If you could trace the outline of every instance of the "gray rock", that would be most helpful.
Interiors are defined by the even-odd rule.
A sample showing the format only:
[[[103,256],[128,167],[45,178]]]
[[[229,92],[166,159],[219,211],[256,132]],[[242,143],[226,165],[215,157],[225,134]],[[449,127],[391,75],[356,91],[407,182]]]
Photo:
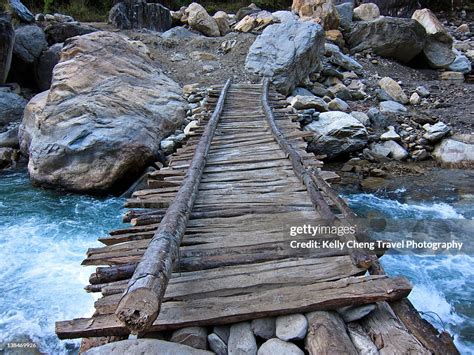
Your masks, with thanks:
[[[227,345],[226,344],[219,336],[214,333],[210,333],[207,338],[208,340],[210,349],[217,355],[227,355],[228,351]]]
[[[383,77],[379,82],[380,87],[395,101],[404,104],[408,103],[409,101],[407,96],[401,87],[396,81],[389,77]]]
[[[175,151],[176,145],[174,140],[168,138],[163,140],[160,143],[160,148],[163,152],[165,155],[169,155],[173,153]]]
[[[472,167],[474,163],[474,144],[472,138],[473,137],[471,134],[470,139],[464,139],[464,137],[453,136],[453,137],[448,139],[444,139],[440,144],[438,144],[433,152],[433,156],[440,162],[447,165],[459,165],[463,166]]]
[[[240,8],[237,12],[235,16],[235,20],[238,22],[248,15],[256,14],[257,13],[261,11],[262,10],[253,4],[247,7]]]
[[[198,349],[207,350],[207,331],[205,327],[200,327],[194,326],[196,327],[187,327],[174,331],[171,337],[170,341],[173,342],[178,343],[192,347]]]
[[[58,13],[53,14],[55,21],[60,22],[73,22],[75,21],[73,17],[71,16]]]
[[[0,92],[0,130],[4,128],[12,123],[18,123],[22,120],[23,114],[27,101],[22,97],[14,93],[10,92]]]
[[[252,330],[255,335],[261,338],[265,339],[269,339],[275,336],[275,332],[276,322],[275,318],[262,318],[258,319],[252,320],[251,325]]]
[[[12,25],[9,17],[5,15],[1,15],[0,18],[0,84],[5,84],[10,69],[15,38],[15,32]]]
[[[172,28],[161,34],[161,37],[167,39],[191,39],[199,37],[200,35],[189,30],[184,27],[178,26]]]
[[[421,99],[418,93],[414,92],[410,97],[409,101],[411,105],[418,105],[420,103]]]
[[[397,102],[393,101],[385,101],[380,103],[380,111],[383,113],[402,113],[407,112],[407,108],[403,105]]]
[[[324,112],[328,110],[328,106],[324,100],[318,97],[314,96],[301,96],[299,95],[292,98],[291,102],[291,106],[296,109],[298,110],[307,109],[313,108],[321,112]]]
[[[360,324],[356,323],[350,323],[347,325],[348,333],[354,346],[357,350],[359,354],[368,355],[379,355],[379,352],[376,346],[370,337],[365,331]]]
[[[387,125],[389,120],[388,119],[385,115],[376,108],[370,108],[367,113],[368,116],[373,126],[377,127],[378,128],[385,128]]]
[[[463,55],[458,51],[455,52],[456,56],[454,60],[451,64],[446,67],[449,71],[458,72],[465,74],[470,73],[472,69],[471,61],[465,56]]]
[[[369,126],[371,124],[369,116],[366,113],[362,112],[354,111],[350,113],[350,114],[365,126]]]
[[[350,306],[337,309],[337,311],[346,323],[353,322],[359,320],[363,318],[369,314],[374,310],[375,310],[376,306],[372,304],[367,305],[352,307]]]
[[[95,347],[85,352],[84,354],[89,355],[135,354],[148,354],[171,355],[209,355],[213,354],[212,352],[196,349],[185,345],[154,339],[142,338],[144,339],[124,340],[110,343],[101,346]]]
[[[0,148],[0,169],[4,169],[15,165],[15,163],[19,156],[18,155],[18,151],[15,149],[6,147],[4,148]]]
[[[97,29],[91,26],[82,24],[75,22],[57,22],[49,25],[45,28],[45,31],[47,38],[49,44],[52,45],[56,43],[63,43],[69,38],[90,33],[97,31]]]
[[[172,20],[170,10],[158,3],[149,3],[145,1],[125,0],[121,2],[117,2],[111,9],[109,13],[109,21],[118,28],[123,29],[148,29],[154,31],[162,32],[171,28],[172,24]]]
[[[378,100],[381,101],[390,101],[394,99],[384,90],[379,88],[380,89],[376,89],[375,92],[376,95]]]
[[[13,52],[15,59],[27,64],[32,64],[38,59],[42,52],[47,46],[46,36],[42,29],[38,26],[34,25],[25,25],[19,27],[15,29],[15,42]]]
[[[294,96],[314,96],[312,92],[304,88],[300,87],[296,87],[292,92],[291,95]]]
[[[304,353],[299,347],[292,343],[286,342],[279,339],[274,338],[267,341],[262,345],[258,351],[258,355],[280,355],[278,354],[285,355],[304,355]]]
[[[320,68],[320,61],[324,40],[324,32],[322,27],[310,21],[303,22],[289,22],[281,24],[276,24],[268,26],[252,45],[249,50],[245,65],[247,70],[253,73],[267,77],[270,77],[272,82],[281,93],[288,94],[311,73]]]
[[[293,315],[282,316],[276,317],[276,336],[283,341],[296,340],[304,339],[306,335],[308,327],[308,322],[306,318],[303,314],[291,314]]]
[[[334,96],[343,100],[352,100],[352,95],[350,91],[344,84],[340,83],[337,84],[332,86],[328,88],[329,92]]]
[[[31,12],[27,7],[22,4],[20,0],[8,0],[10,7],[13,12],[22,22],[31,23],[35,21],[34,15]]]
[[[385,17],[381,17],[375,20],[355,22],[350,33],[346,36],[346,40],[352,52],[358,52],[370,49],[375,53],[381,56],[393,58],[404,63],[408,62],[421,52],[425,44],[426,31],[416,20],[408,19]]]
[[[347,2],[336,6],[336,10],[338,11],[340,19],[340,27],[345,31],[350,30],[353,20],[353,14],[354,4],[351,2]]]
[[[361,73],[363,68],[362,65],[348,55],[343,54],[338,46],[330,43],[325,43],[325,55],[327,60],[331,63],[349,71],[353,71],[356,73]]]
[[[231,31],[230,28],[229,21],[229,17],[227,13],[223,11],[217,11],[213,16],[214,20],[215,19],[219,29],[221,36],[224,36]]]
[[[386,141],[381,144],[384,148],[388,149],[389,151],[388,157],[389,157],[396,160],[402,160],[408,157],[408,153],[404,148],[394,141],[390,140],[391,141]]]
[[[182,88],[159,70],[139,43],[126,39],[117,33],[102,31],[72,38],[64,48],[60,63],[55,67],[51,89],[36,96],[27,105],[19,133],[20,145],[24,154],[29,156],[29,171],[31,179],[37,184],[49,187],[57,187],[76,192],[103,192],[122,189],[142,173],[146,166],[156,158],[160,141],[181,126],[184,120],[187,103],[182,97]]]
[[[329,90],[322,84],[316,82],[311,85],[310,90],[313,94],[319,97],[329,96],[330,94]]]
[[[384,141],[391,140],[400,140],[401,137],[400,136],[395,130],[394,126],[388,126],[388,131],[384,133],[380,136],[380,139]]]
[[[233,324],[230,329],[230,334],[228,344],[228,355],[255,355],[257,352],[257,345],[255,337],[253,333],[249,322],[243,322],[241,323]]]
[[[446,124],[442,122],[438,122],[437,124],[431,125],[427,123],[427,124],[423,125],[423,129],[427,132],[423,135],[423,137],[432,143],[434,143],[440,140],[447,135],[448,135],[451,130],[450,129]]]
[[[329,110],[334,111],[341,111],[345,112],[349,110],[349,105],[344,101],[338,98],[334,98],[336,99],[331,100],[328,105]]]
[[[6,130],[1,133],[0,134],[0,147],[5,148],[15,148],[15,149],[19,148],[18,134],[19,122],[18,123],[12,124],[7,127]]]
[[[290,11],[277,11],[272,13],[272,16],[276,18],[282,23],[290,22],[294,22],[298,20],[298,16]]]
[[[208,14],[206,10],[203,6],[199,4],[194,2],[192,3],[186,8],[185,13],[188,19],[188,23],[190,27],[197,31],[202,33],[207,36],[212,37],[219,37],[220,33],[218,25],[215,19]]]
[[[380,11],[377,5],[373,3],[364,3],[355,8],[353,14],[354,19],[357,20],[368,21],[376,19],[381,16],[380,15]]]
[[[224,325],[220,325],[222,326],[215,326],[213,330],[214,333],[220,337],[225,343],[226,344],[228,344],[228,340],[230,335],[230,326]]]
[[[430,94],[430,92],[426,87],[422,86],[418,86],[416,89],[416,93],[417,93],[423,98],[428,97]]]
[[[42,53],[42,55],[40,56],[36,70],[38,87],[42,91],[48,90],[50,88],[52,79],[53,71],[54,68],[59,61],[60,57],[60,53],[64,44],[58,43],[52,46]]]
[[[359,150],[366,146],[368,139],[368,135],[365,126],[352,116],[344,112],[333,111],[325,113],[320,113],[319,120],[311,123],[303,129],[314,132],[315,134],[308,147],[309,150],[318,154],[326,154],[329,159],[351,152]]]

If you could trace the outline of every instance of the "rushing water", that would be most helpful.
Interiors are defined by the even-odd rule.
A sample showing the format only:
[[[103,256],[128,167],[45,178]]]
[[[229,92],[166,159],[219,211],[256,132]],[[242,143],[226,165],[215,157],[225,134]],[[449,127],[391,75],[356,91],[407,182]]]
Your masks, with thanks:
[[[54,321],[92,315],[94,296],[86,293],[83,289],[93,268],[79,266],[88,248],[98,245],[97,238],[120,224],[123,201],[117,198],[99,199],[92,197],[57,193],[31,187],[26,172],[9,172],[0,174],[0,248],[1,252],[0,265],[0,348],[9,342],[36,342],[41,352],[52,354],[74,352],[79,342],[61,341],[54,335]]]
[[[431,255],[397,255],[388,253],[381,260],[386,272],[391,275],[403,275],[411,281],[414,287],[409,298],[418,310],[425,312],[425,318],[439,329],[446,329],[455,336],[455,343],[463,354],[474,354],[474,308],[473,304],[474,288],[474,259],[471,254]],[[375,213],[391,219],[457,220],[474,219],[474,201],[470,198],[459,201],[449,201],[413,202],[405,203],[393,198],[384,197],[371,194],[355,194],[347,196],[350,204],[359,215],[365,216]],[[463,237],[472,238],[472,229],[469,234]],[[399,189],[398,194],[403,196],[404,190]]]

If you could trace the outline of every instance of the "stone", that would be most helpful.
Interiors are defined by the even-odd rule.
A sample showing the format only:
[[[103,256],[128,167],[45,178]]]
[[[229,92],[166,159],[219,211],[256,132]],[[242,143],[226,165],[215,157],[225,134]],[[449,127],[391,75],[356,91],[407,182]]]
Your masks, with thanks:
[[[376,89],[375,92],[376,96],[379,101],[390,101],[394,99],[384,90],[379,88],[380,89]]]
[[[256,18],[251,15],[247,15],[235,25],[234,29],[239,32],[247,33],[253,30],[256,25]]]
[[[58,13],[56,13],[53,15],[55,20],[58,22],[73,22],[75,21],[73,17],[71,16]]]
[[[425,87],[423,86],[419,86],[415,89],[417,94],[419,94],[420,97],[425,98],[429,96],[430,95],[430,91]]]
[[[466,135],[469,137],[458,136],[454,136],[450,138],[442,140],[441,143],[436,146],[432,154],[436,160],[444,164],[448,165],[463,166],[472,167],[474,164],[474,144],[472,139],[473,135]]]
[[[327,30],[329,31],[325,31],[325,36],[327,41],[330,41],[335,43],[339,46],[343,47],[345,43],[343,35],[341,31],[337,30]]]
[[[334,111],[341,111],[345,112],[349,110],[349,105],[344,101],[338,98],[334,98],[336,99],[331,100],[328,105],[329,110]]]
[[[38,26],[34,25],[25,25],[19,27],[15,29],[15,41],[14,45],[13,52],[15,59],[20,61],[26,64],[34,64],[41,54],[43,50],[47,47],[47,43],[45,34],[42,29]]]
[[[378,83],[379,85],[393,100],[398,102],[404,104],[408,103],[409,101],[407,96],[399,84],[394,80],[389,77],[383,77]]]
[[[440,73],[440,77],[439,75],[440,80],[454,81],[458,81],[463,82],[465,78],[464,79],[464,75],[462,72],[450,71],[447,71]]]
[[[230,334],[230,326],[224,325],[220,325],[222,326],[214,326],[213,331],[215,334],[219,336],[219,338],[223,340],[225,344],[228,344],[228,342]]]
[[[474,49],[470,49],[472,50],[467,50],[465,54],[471,61],[472,62],[474,62]]]
[[[354,111],[350,113],[350,114],[365,126],[369,126],[371,122],[370,123],[370,119],[367,114],[363,112]]]
[[[325,56],[328,62],[329,62],[344,69],[349,71],[353,71],[357,73],[361,73],[363,68],[361,64],[349,56],[342,53],[339,47],[333,44],[327,43],[325,45]]]
[[[217,11],[214,15],[213,17],[215,20],[219,29],[220,35],[224,36],[231,31],[229,23],[229,18],[227,13],[223,11]]]
[[[393,101],[385,101],[380,103],[380,111],[383,113],[402,113],[407,112],[407,110],[405,106],[397,102]]]
[[[217,60],[217,57],[211,53],[198,51],[193,51],[189,53],[189,57],[193,60],[198,61],[212,61]]]
[[[207,350],[207,332],[206,328],[202,327],[195,326],[193,327],[187,327],[179,329],[173,332],[170,341],[173,342],[178,343],[192,347],[198,349]]]
[[[276,322],[275,318],[267,317],[269,318],[265,318],[255,319],[251,321],[251,328],[254,334],[259,337],[265,339],[270,339],[275,336],[276,326]]]
[[[367,112],[367,114],[372,124],[376,127],[381,128],[385,128],[388,124],[388,120],[386,116],[376,108],[370,108]]]
[[[56,65],[59,61],[60,57],[60,53],[63,47],[63,43],[58,43],[53,45],[43,52],[40,57],[38,63],[36,70],[37,79],[37,83],[40,91],[44,91],[49,89],[51,85],[53,70]]]
[[[357,321],[363,318],[369,314],[374,310],[377,308],[374,304],[367,304],[369,305],[357,306],[353,307],[353,306],[344,307],[337,309],[337,313],[341,316],[346,323]],[[380,170],[378,169],[373,169],[376,170]]]
[[[279,339],[284,341],[295,340],[300,340],[305,338],[308,327],[308,322],[306,318],[303,314],[291,314],[293,315],[280,316],[276,318],[276,335]]]
[[[469,25],[467,24],[464,24],[460,25],[460,26],[456,28],[456,32],[461,33],[469,33],[470,31]]]
[[[381,17],[375,20],[354,22],[351,31],[346,36],[346,41],[353,52],[359,52],[371,49],[374,53],[383,57],[389,57],[405,63],[409,62],[423,50],[426,40],[426,32],[420,23],[412,19]]]
[[[160,146],[161,152],[162,150],[165,155],[169,155],[171,154],[175,151],[176,145],[175,141],[171,139],[165,139],[160,142]]]
[[[304,88],[300,87],[296,87],[292,92],[291,95],[294,96],[314,96],[312,92]]]
[[[329,92],[333,94],[334,96],[343,100],[352,100],[352,94],[351,94],[349,89],[343,84],[342,83],[338,83],[338,84],[332,86],[328,88]]]
[[[217,23],[215,19],[209,15],[203,6],[197,3],[193,3],[186,8],[185,13],[188,19],[188,23],[190,27],[202,33],[207,36],[212,37],[220,37],[220,31]]]
[[[347,326],[347,331],[353,344],[356,349],[358,354],[369,355],[379,355],[379,350],[370,337],[360,324],[356,323],[349,323]]]
[[[0,18],[0,84],[4,84],[6,82],[10,69],[11,64],[14,45],[15,37],[15,32],[12,24],[9,17],[5,15],[1,15]]]
[[[425,160],[429,158],[429,153],[425,150],[427,149],[419,149],[411,152],[411,157],[416,161],[421,161]]]
[[[315,96],[302,96],[298,95],[294,97],[293,98],[290,103],[292,107],[298,110],[307,109],[313,108],[320,112],[323,112],[328,111],[328,106],[324,100]]]
[[[35,21],[34,15],[31,12],[26,6],[24,6],[20,0],[8,0],[8,3],[12,11],[20,20],[21,21],[27,23],[31,23]]]
[[[116,33],[103,31],[71,38],[63,49],[60,62],[56,65],[53,75],[51,89],[35,96],[27,105],[19,133],[20,145],[23,153],[29,157],[28,169],[32,180],[35,184],[78,192],[99,193],[126,190],[128,183],[135,180],[151,162],[155,161],[160,141],[181,126],[184,120],[187,103],[182,97],[182,91],[178,84],[165,75],[148,56],[143,44],[131,41]]]
[[[290,355],[304,355],[304,353],[299,347],[292,343],[286,342],[276,338],[268,340],[264,343],[263,343],[258,351],[258,355],[275,355],[279,354]]]
[[[353,20],[353,14],[354,4],[351,2],[347,2],[342,4],[336,5],[336,9],[338,12],[340,20],[340,26],[344,31],[348,31],[351,28]]]
[[[279,20],[280,23],[293,22],[297,21],[299,17],[290,11],[277,11],[272,13],[272,16],[278,20]]]
[[[235,19],[237,22],[241,20],[248,15],[250,15],[258,12],[262,10],[255,5],[256,4],[252,4],[247,7],[240,8],[237,12],[235,16]]]
[[[390,151],[389,155],[388,156],[393,159],[398,160],[402,160],[408,157],[408,152],[400,145],[396,142],[392,140],[382,142],[382,146]]]
[[[15,165],[15,163],[19,156],[18,155],[18,151],[15,149],[7,147],[1,147],[0,150],[0,169],[4,169]]]
[[[395,127],[393,126],[388,126],[388,131],[384,133],[380,136],[380,138],[382,141],[393,140],[400,140],[401,138],[399,134],[397,132],[396,134]]]
[[[19,122],[17,122],[9,125],[5,128],[1,128],[6,130],[0,133],[0,147],[5,148],[15,148],[15,149],[19,148],[18,133],[19,126]]]
[[[124,340],[113,342],[100,346],[92,348],[84,353],[86,355],[122,354],[148,354],[171,355],[209,355],[214,354],[211,352],[192,348],[192,347],[180,344],[156,339],[144,338],[131,340]]]
[[[319,97],[323,97],[327,96],[332,95],[327,88],[323,85],[317,82],[314,82],[310,87],[310,91],[315,95]]]
[[[271,13],[267,11],[260,11],[246,16],[235,25],[234,30],[245,33],[254,30],[261,30],[267,26],[272,23],[277,22],[277,19],[273,17]]]
[[[24,110],[27,104],[27,100],[15,93],[11,92],[0,92],[0,130],[12,123],[19,123],[22,119]]]
[[[376,19],[380,17],[380,11],[377,5],[373,3],[363,3],[354,9],[353,13],[353,17],[355,20],[364,21],[368,21]]]
[[[428,123],[424,125],[423,124],[423,129],[427,132],[422,137],[426,139],[432,143],[434,143],[440,140],[450,133],[451,129],[445,124],[446,123],[440,122],[435,123],[437,124],[431,125]]]
[[[250,72],[270,78],[278,91],[286,95],[307,78],[310,73],[317,71],[321,67],[320,60],[323,48],[324,38],[324,32],[320,26],[310,21],[304,22],[289,22],[281,24],[274,24],[267,27],[257,38],[250,48],[246,60],[245,68]]]
[[[82,24],[75,22],[69,22],[63,23],[58,22],[48,25],[44,30],[46,34],[49,45],[52,45],[56,43],[63,43],[69,38],[86,34],[98,31],[97,29],[91,26]]]
[[[257,345],[255,337],[253,333],[249,322],[243,322],[234,324],[230,328],[230,333],[228,343],[228,355],[255,355],[257,352]]]
[[[411,105],[418,105],[420,103],[421,99],[418,93],[416,92],[414,93],[410,96],[410,97],[409,101]]]
[[[471,72],[472,68],[471,62],[466,56],[462,55],[459,51],[454,52],[456,56],[454,60],[451,64],[446,67],[449,71],[458,72],[465,74],[467,74]]]
[[[387,147],[386,147],[382,144],[373,144],[370,149],[364,149],[363,153],[364,157],[372,161],[376,161],[380,162],[389,161],[389,156],[391,152],[391,150]]]
[[[426,42],[423,48],[423,52],[429,64],[434,68],[442,68],[448,65],[454,61],[455,57],[452,51],[453,40],[452,38],[444,27],[434,14],[428,9],[421,9],[423,10],[418,10],[413,13],[412,18],[422,25],[426,32]]]
[[[161,37],[167,39],[191,39],[199,37],[200,35],[189,30],[184,27],[178,26],[172,28],[161,34]]]
[[[227,355],[228,351],[227,345],[226,344],[219,336],[214,333],[210,333],[207,338],[209,345],[210,349],[217,355]]]
[[[339,14],[332,0],[293,0],[292,7],[292,11],[299,14],[300,17],[307,18],[312,18],[317,19],[319,23],[321,23],[325,30],[338,29],[340,20],[339,18]]]
[[[117,2],[111,9],[109,13],[109,21],[116,27],[120,29],[146,29],[159,32],[163,32],[169,30],[172,25],[172,18],[170,10],[158,3],[149,3],[144,0],[124,0],[121,2]]]

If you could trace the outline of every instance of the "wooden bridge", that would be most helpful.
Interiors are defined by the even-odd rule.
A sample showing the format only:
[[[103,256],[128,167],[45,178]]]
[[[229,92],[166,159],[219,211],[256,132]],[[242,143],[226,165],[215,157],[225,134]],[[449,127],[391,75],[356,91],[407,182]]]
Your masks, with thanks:
[[[314,311],[305,347],[312,354],[360,353],[360,346],[347,333],[348,326],[364,340],[387,354],[458,353],[447,333],[440,334],[418,315],[406,297],[411,291],[411,284],[403,277],[392,278],[385,275],[376,255],[364,249],[312,248],[291,248],[290,241],[368,241],[364,231],[341,235],[327,234],[290,236],[290,227],[304,224],[346,226],[353,226],[355,215],[327,182],[335,175],[320,170],[322,163],[305,151],[304,133],[285,107],[285,98],[270,90],[268,80],[260,84],[227,84],[210,90],[207,102],[211,115],[203,115],[187,144],[173,155],[169,166],[151,174],[148,188],[134,193],[125,206],[133,209],[125,215],[132,227],[115,231],[100,240],[105,246],[88,250],[84,265],[99,265],[86,288],[87,292],[99,292],[103,295],[95,304],[93,317],[57,322],[56,331],[60,338],[86,338],[125,339],[131,332],[145,338],[157,332],[198,325],[206,326],[232,323],[264,317]],[[366,316],[346,324],[336,309],[375,304],[375,309]]]

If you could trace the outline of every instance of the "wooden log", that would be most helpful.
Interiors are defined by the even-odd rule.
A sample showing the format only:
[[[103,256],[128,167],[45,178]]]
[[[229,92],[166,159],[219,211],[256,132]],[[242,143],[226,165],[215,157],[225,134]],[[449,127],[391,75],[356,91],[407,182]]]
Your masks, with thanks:
[[[158,316],[164,294],[172,272],[174,262],[178,255],[181,242],[199,187],[206,160],[218,121],[223,109],[224,102],[230,83],[230,78],[222,91],[220,99],[201,139],[197,146],[195,155],[175,199],[171,204],[162,220],[158,229],[136,269],[120,302],[116,312],[117,317],[134,333],[145,331]]]
[[[136,268],[136,264],[130,264],[126,265],[122,265],[110,267],[100,267],[96,268],[96,272],[92,274],[89,279],[90,284],[94,284],[107,283],[126,279],[130,278],[133,274]]]
[[[308,331],[305,343],[305,346],[310,355],[331,355],[335,354],[358,355],[358,353],[347,333],[345,324],[341,317],[335,312],[316,311],[307,314],[306,316],[308,320]]]

